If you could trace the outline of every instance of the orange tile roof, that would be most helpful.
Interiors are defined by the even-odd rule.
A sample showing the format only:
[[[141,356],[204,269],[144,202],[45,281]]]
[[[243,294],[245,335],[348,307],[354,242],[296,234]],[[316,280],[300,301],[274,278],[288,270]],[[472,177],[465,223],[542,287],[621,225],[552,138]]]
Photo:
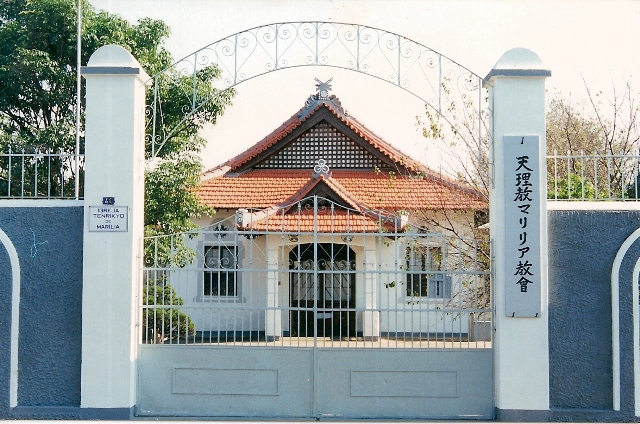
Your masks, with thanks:
[[[247,230],[277,232],[311,232],[316,231],[322,233],[377,233],[381,228],[388,232],[401,231],[400,224],[386,215],[379,215],[367,213],[361,214],[340,208],[330,209],[319,209],[316,221],[313,210],[293,208],[287,214],[275,213],[265,218],[259,218],[254,221],[245,222],[237,226],[241,230]]]
[[[400,210],[462,210],[487,209],[487,202],[473,189],[442,176],[410,158],[374,134],[354,118],[346,115],[338,104],[328,101],[319,101],[312,110],[302,109],[269,135],[244,152],[217,167],[205,172],[197,192],[203,202],[217,209],[262,209],[266,211],[246,216],[254,222],[240,224],[238,228],[265,231],[312,231],[316,224],[320,232],[377,232],[381,225],[391,232],[397,223],[394,219],[383,224],[367,212],[373,210],[394,213]],[[346,170],[334,169],[328,174],[314,175],[312,169],[246,169],[242,167],[274,146],[298,128],[323,107],[392,162],[421,177],[411,177],[395,173],[366,170]],[[333,215],[320,214],[315,224],[313,214],[308,211],[300,211],[293,205],[312,194],[321,181],[353,211],[338,208]],[[315,192],[326,193],[324,186]]]
[[[396,211],[401,210],[428,210],[447,209],[452,210],[475,209],[487,209],[487,203],[475,192],[469,188],[427,176],[421,178],[398,175],[391,176],[385,172],[350,170],[333,170],[330,176],[321,176],[333,190],[352,206],[359,206],[367,209]],[[315,181],[311,170],[254,170],[237,176],[221,176],[203,181],[199,187],[198,193],[203,202],[215,208],[227,209],[248,208],[265,208],[277,205],[287,205],[299,200],[304,187],[313,186]]]

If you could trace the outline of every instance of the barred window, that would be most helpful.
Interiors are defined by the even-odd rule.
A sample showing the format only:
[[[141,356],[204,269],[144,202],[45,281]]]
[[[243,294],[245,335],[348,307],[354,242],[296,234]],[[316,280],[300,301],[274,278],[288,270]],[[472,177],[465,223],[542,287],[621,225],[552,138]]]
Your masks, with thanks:
[[[206,296],[211,296],[232,297],[237,296],[237,280],[236,276],[237,262],[237,246],[215,245],[217,246],[207,246],[205,249],[204,274],[204,285],[203,294]]]
[[[406,292],[407,296],[416,297],[422,297],[436,299],[450,299],[452,296],[452,288],[451,277],[447,276],[440,272],[442,269],[443,255],[441,247],[423,246],[417,246],[413,247],[407,247],[406,252],[407,281],[406,288]]]

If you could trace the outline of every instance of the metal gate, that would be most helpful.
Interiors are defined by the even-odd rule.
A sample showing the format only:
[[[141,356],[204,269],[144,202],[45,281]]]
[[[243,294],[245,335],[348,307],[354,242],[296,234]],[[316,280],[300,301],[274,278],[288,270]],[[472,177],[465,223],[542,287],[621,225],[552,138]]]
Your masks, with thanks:
[[[305,418],[493,418],[493,361],[491,345],[491,317],[490,277],[479,241],[428,232],[409,223],[413,219],[379,212],[360,213],[316,196],[287,207],[263,211],[243,210],[192,233],[146,240],[144,280],[140,307],[141,333],[137,410],[138,416]]]

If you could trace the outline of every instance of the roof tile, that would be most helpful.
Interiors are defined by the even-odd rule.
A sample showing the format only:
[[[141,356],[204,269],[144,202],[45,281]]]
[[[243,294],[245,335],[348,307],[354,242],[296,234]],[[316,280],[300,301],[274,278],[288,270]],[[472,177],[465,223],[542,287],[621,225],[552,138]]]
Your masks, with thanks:
[[[322,209],[318,211],[317,220],[312,209],[291,209],[288,214],[276,214],[239,226],[239,230],[247,230],[277,232],[313,232],[315,228],[320,233],[377,233],[382,228],[387,232],[402,231],[396,225],[395,221],[387,219],[384,215],[365,214],[363,215],[339,208],[333,209]]]
[[[399,210],[436,209],[460,210],[465,209],[487,209],[487,202],[470,189],[426,176],[419,178],[386,173],[387,172],[334,170],[330,177],[324,177],[328,184],[338,195],[343,189],[349,197],[364,208],[395,211]],[[235,209],[240,208],[265,208],[277,205],[284,206],[300,199],[295,196],[306,185],[312,182],[313,178],[311,170],[254,170],[237,176],[224,176],[210,179],[202,182],[198,190],[200,198],[207,204],[215,208]]]

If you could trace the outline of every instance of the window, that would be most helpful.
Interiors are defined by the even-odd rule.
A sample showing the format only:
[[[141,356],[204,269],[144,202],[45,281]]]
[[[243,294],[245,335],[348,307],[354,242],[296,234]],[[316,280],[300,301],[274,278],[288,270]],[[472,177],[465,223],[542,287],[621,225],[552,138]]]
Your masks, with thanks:
[[[237,262],[237,248],[234,246],[216,245],[218,246],[208,246],[205,248],[204,275],[204,286],[203,295],[208,296],[232,297],[237,296],[237,280],[236,276]]]
[[[437,299],[449,299],[452,297],[451,288],[451,277],[445,275],[441,273],[435,273],[432,271],[442,271],[443,256],[441,247],[430,247],[418,245],[413,247],[407,247],[406,252],[406,259],[407,279],[406,292],[407,296],[416,297],[421,297]]]

